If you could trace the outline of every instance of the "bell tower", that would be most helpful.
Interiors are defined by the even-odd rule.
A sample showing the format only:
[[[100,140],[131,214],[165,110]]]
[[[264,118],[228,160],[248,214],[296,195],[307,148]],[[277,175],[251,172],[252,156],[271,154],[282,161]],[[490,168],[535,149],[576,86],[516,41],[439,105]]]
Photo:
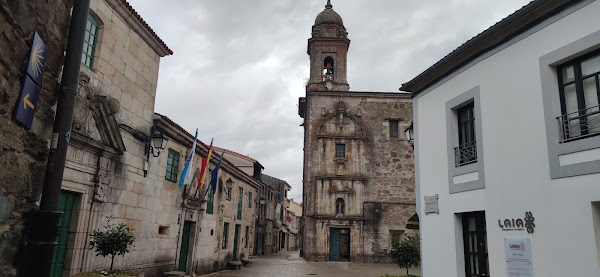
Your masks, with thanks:
[[[349,91],[349,85],[347,79],[347,53],[350,45],[350,41],[347,37],[347,33],[340,15],[334,11],[331,4],[331,0],[328,0],[324,10],[316,18],[315,23],[312,27],[312,36],[308,41],[308,47],[307,52],[310,57],[310,78],[306,87],[306,91]]]

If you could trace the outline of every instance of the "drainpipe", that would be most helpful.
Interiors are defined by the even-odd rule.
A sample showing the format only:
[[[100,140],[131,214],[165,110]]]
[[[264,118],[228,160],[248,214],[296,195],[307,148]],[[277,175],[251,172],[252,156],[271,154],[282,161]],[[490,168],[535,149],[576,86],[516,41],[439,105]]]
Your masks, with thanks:
[[[78,85],[85,32],[89,10],[90,0],[74,0],[67,44],[66,54],[61,85],[54,124],[51,147],[49,154],[40,206],[39,210],[28,213],[27,218],[26,230],[24,236],[24,256],[21,260],[18,276],[38,276],[43,277],[50,276],[54,251],[57,244],[56,237],[60,230],[59,223],[62,213],[57,211],[70,135]]]

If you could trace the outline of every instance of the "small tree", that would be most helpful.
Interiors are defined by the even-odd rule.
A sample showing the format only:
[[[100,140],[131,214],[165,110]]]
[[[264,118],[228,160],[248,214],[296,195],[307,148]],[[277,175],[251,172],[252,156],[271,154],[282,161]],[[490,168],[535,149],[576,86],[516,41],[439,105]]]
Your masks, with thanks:
[[[389,254],[391,260],[398,264],[400,268],[406,268],[407,275],[409,275],[408,271],[411,266],[417,267],[420,262],[420,253],[419,248],[420,240],[419,235],[414,235],[396,239],[392,242],[392,246],[391,250]]]
[[[123,224],[115,225],[110,222],[112,218],[109,217],[105,226],[105,231],[96,230],[91,234],[90,249],[94,249],[96,253],[96,256],[111,257],[110,271],[112,274],[113,270],[114,258],[118,255],[123,255],[129,252],[129,247],[135,242],[135,236],[129,234],[130,228]]]

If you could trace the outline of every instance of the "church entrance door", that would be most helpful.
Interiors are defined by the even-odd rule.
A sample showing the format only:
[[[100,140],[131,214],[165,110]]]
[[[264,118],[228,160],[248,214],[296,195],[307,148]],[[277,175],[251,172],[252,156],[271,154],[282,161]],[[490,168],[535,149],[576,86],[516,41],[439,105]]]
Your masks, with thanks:
[[[350,261],[350,234],[349,229],[345,228],[330,228],[330,246],[329,261]]]

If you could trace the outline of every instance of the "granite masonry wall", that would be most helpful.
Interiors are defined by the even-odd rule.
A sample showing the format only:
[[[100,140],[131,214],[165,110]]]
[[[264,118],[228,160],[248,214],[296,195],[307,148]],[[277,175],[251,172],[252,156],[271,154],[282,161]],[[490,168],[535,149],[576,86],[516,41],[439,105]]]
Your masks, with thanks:
[[[0,64],[0,276],[15,276],[18,258],[17,253],[24,226],[23,213],[37,208],[36,203],[40,199],[49,147],[48,143],[52,130],[60,74],[64,58],[63,54],[65,49],[70,18],[69,14],[73,2],[69,0],[34,1],[30,0],[0,0]],[[24,129],[14,118],[14,111],[19,100],[35,30],[39,33],[48,48],[48,53],[42,86],[31,130]]]
[[[329,261],[330,228],[348,228],[350,232],[350,260],[361,262],[388,262],[387,251],[391,245],[391,240],[399,234],[415,232],[406,229],[406,222],[415,212],[414,170],[413,153],[411,145],[404,136],[403,131],[410,125],[412,118],[412,107],[409,95],[396,93],[354,92],[308,92],[306,100],[305,126],[304,201],[304,255],[307,260],[322,261]],[[398,138],[390,138],[390,121],[398,121]],[[336,144],[345,144],[345,158],[336,157]],[[337,200],[343,200],[344,206],[342,212],[338,211]]]

